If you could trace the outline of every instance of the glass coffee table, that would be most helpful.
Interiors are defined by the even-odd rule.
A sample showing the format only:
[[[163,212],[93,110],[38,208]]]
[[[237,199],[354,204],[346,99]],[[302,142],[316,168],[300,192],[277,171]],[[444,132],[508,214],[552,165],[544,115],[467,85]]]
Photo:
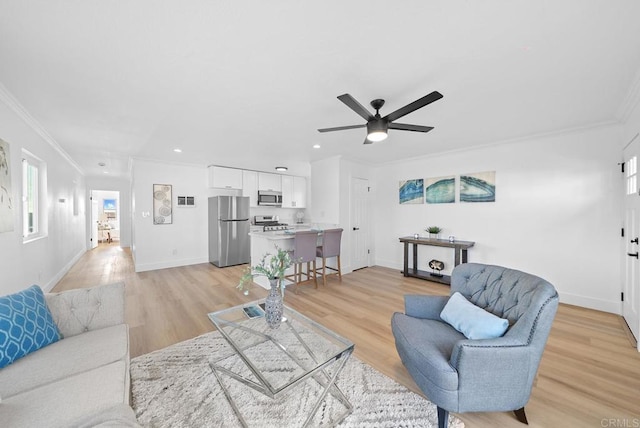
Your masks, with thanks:
[[[233,350],[229,355],[209,364],[223,390],[227,399],[242,425],[248,426],[241,410],[244,405],[235,398],[223,381],[224,374],[272,399],[282,398],[296,400],[297,394],[303,387],[314,388],[315,393],[307,396],[310,408],[301,426],[310,426],[324,401],[323,413],[329,396],[345,410],[330,418],[329,425],[336,425],[352,412],[352,405],[335,383],[337,378],[354,349],[353,343],[285,305],[283,319],[279,328],[271,329],[266,322],[263,309],[265,299],[207,314]],[[245,400],[247,394],[242,394]]]

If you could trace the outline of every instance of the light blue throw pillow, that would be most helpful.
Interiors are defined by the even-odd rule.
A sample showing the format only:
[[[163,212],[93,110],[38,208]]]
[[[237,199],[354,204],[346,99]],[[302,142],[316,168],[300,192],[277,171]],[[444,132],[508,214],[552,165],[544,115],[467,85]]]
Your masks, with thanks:
[[[30,353],[59,340],[60,334],[47,305],[42,291],[39,286],[34,285],[29,288],[20,292],[0,298],[0,369],[10,364],[16,360]]]
[[[488,339],[500,337],[505,333],[509,325],[507,320],[499,317],[477,306],[470,302],[459,292],[455,292],[449,299],[440,315],[441,318],[469,339]]]

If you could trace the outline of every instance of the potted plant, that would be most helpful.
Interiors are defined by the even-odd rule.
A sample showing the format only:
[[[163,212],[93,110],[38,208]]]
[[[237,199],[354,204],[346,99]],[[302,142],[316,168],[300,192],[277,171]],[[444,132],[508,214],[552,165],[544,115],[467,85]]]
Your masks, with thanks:
[[[283,297],[284,295],[284,288],[281,283],[286,270],[292,265],[291,253],[276,246],[277,254],[268,253],[264,254],[259,264],[252,267],[248,266],[245,270],[237,286],[238,289],[242,291],[247,295],[253,283],[254,276],[265,276],[271,283],[275,282],[280,290]]]
[[[292,265],[292,259],[290,253],[276,246],[277,254],[265,253],[259,264],[255,266],[248,266],[241,278],[237,287],[247,295],[252,282],[255,275],[268,277],[271,287],[265,301],[265,315],[268,325],[272,328],[278,328],[282,319],[283,311],[284,285],[283,280],[285,275],[285,271]]]
[[[424,230],[427,231],[429,233],[430,237],[431,238],[436,239],[438,238],[438,234],[443,230],[440,227],[436,226],[431,226]]]

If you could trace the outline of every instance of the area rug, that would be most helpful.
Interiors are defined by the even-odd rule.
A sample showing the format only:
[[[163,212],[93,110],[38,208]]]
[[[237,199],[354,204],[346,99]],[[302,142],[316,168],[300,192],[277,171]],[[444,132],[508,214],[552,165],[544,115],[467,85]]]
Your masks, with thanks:
[[[209,365],[213,361],[225,358],[237,358],[219,332],[212,332],[133,359],[131,363],[132,404],[140,424],[147,427],[242,427]],[[432,403],[352,356],[338,377],[337,385],[353,405],[353,411],[338,426],[347,427],[437,427],[437,410]],[[223,381],[230,391],[249,426],[270,427],[293,427],[302,426],[319,389],[312,377],[274,400],[232,379],[223,377]],[[338,400],[328,395],[313,420],[313,426],[331,426],[344,410]],[[464,428],[464,423],[450,415],[449,428]]]

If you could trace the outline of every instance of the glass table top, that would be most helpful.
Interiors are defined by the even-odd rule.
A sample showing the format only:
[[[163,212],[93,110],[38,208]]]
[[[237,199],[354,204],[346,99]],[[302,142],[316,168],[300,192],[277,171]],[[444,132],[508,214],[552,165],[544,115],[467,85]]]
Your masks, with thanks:
[[[285,305],[283,319],[279,328],[273,329],[267,325],[262,307],[264,299],[207,314],[210,319],[236,352],[215,362],[216,369],[223,371],[257,390],[273,397],[278,393],[328,367],[341,358],[348,358],[353,350],[355,344]],[[238,355],[244,364],[238,363]]]

